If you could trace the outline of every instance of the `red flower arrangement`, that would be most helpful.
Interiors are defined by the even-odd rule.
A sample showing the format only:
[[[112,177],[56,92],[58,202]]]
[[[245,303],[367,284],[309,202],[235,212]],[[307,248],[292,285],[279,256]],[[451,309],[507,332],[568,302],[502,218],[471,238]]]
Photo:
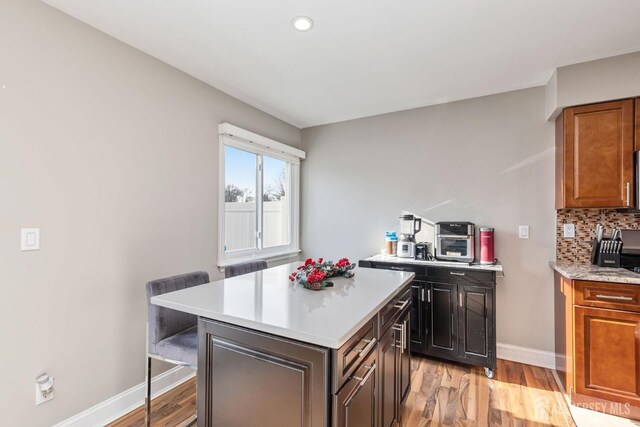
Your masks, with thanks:
[[[336,263],[319,258],[316,261],[310,258],[305,261],[304,265],[299,266],[296,271],[289,276],[289,280],[293,282],[297,281],[306,288],[314,290],[319,290],[325,287],[334,285],[325,279],[339,276],[348,277],[352,277],[354,273],[355,264],[351,263],[347,258],[342,258]]]

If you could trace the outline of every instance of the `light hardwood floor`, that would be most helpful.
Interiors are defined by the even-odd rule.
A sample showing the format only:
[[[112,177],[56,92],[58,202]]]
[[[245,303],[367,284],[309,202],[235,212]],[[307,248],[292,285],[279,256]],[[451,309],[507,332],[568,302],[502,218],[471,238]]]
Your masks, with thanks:
[[[413,357],[412,387],[403,409],[403,427],[470,426],[575,426],[565,402],[550,370],[514,362],[499,360],[494,379],[487,379],[482,369],[459,365],[421,357]],[[195,381],[191,380],[152,401],[152,426],[175,427],[183,425],[184,421],[195,413]],[[114,422],[108,427],[144,426],[144,409],[139,408]]]

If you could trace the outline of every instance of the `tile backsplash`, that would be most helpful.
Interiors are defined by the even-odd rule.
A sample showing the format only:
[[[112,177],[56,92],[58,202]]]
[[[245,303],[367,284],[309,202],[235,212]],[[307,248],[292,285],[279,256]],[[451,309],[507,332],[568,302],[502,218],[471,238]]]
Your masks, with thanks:
[[[592,241],[595,237],[595,227],[597,223],[601,223],[605,228],[605,236],[609,234],[614,227],[622,229],[640,229],[640,213],[619,212],[614,209],[562,209],[556,211],[556,257],[557,261],[584,263],[590,263]],[[568,223],[575,224],[575,238],[563,238],[563,225]]]

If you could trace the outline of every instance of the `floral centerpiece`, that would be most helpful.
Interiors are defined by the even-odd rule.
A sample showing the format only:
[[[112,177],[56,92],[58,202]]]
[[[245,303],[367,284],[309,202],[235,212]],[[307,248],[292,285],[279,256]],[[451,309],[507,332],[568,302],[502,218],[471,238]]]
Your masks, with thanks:
[[[315,260],[310,258],[305,261],[304,265],[299,266],[296,272],[292,273],[289,277],[290,281],[297,282],[308,289],[319,290],[325,287],[333,286],[333,282],[326,280],[333,277],[352,277],[354,274],[353,269],[357,266],[346,258],[342,258],[338,262],[326,261],[322,258]]]

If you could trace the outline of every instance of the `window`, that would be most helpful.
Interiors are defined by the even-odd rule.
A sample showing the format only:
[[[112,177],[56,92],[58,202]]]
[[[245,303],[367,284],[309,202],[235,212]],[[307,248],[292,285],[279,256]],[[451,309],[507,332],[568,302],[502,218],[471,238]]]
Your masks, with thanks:
[[[297,254],[299,250],[299,177],[300,159],[306,157],[304,152],[225,123],[219,126],[220,144],[219,258],[218,265],[223,266],[253,259],[265,259]]]

